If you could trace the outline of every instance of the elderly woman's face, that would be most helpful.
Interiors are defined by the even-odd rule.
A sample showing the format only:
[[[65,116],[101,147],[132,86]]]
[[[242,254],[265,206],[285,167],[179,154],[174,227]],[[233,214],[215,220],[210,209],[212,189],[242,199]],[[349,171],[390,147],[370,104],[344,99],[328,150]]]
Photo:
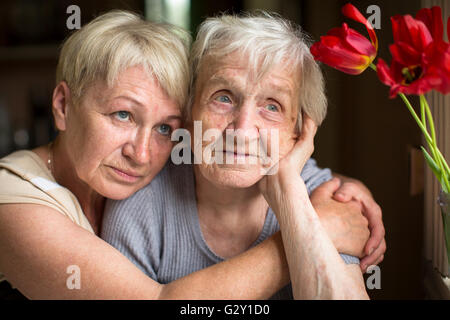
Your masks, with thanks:
[[[71,108],[67,117],[65,131],[66,141],[70,141],[69,156],[79,178],[100,194],[113,199],[122,199],[129,196],[150,182],[157,173],[161,170],[168,158],[173,145],[170,138],[172,131],[180,127],[180,111],[177,103],[168,97],[162,88],[139,67],[132,67],[122,72],[113,87],[109,88],[103,83],[99,82],[89,88],[81,99],[80,104]]]
[[[276,66],[269,71],[261,78],[257,79],[249,67],[246,59],[235,52],[225,59],[217,59],[209,58],[203,65],[197,81],[194,103],[192,111],[192,121],[202,121],[203,131],[213,128],[221,130],[223,141],[227,139],[227,129],[238,130],[237,136],[245,134],[245,153],[227,143],[223,142],[223,157],[234,153],[234,162],[221,164],[216,163],[208,164],[203,162],[196,167],[204,177],[213,183],[225,186],[242,188],[251,186],[261,179],[264,171],[261,159],[251,146],[255,146],[260,142],[264,142],[262,133],[265,131],[269,133],[266,143],[268,156],[275,157],[271,146],[277,146],[281,158],[291,150],[297,137],[296,132],[296,124],[299,101],[298,96],[299,76],[284,65]],[[271,129],[278,130],[278,139],[270,134]],[[205,150],[211,141],[204,141],[201,148]],[[242,161],[245,157],[245,164],[237,164],[238,157]]]

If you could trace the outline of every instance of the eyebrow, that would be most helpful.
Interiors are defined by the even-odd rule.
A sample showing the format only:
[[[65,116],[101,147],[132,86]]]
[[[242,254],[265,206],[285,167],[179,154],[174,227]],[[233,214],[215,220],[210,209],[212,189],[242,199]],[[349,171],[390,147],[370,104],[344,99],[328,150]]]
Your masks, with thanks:
[[[219,75],[213,75],[208,81],[208,85],[224,85],[235,88],[237,86],[235,86],[229,81],[225,78]]]
[[[131,97],[122,95],[120,96],[115,97],[111,100],[120,99],[118,98],[128,100],[139,106],[143,107],[143,104]],[[182,121],[182,117],[178,115],[171,115],[167,117],[162,121],[171,121],[175,120]]]
[[[173,115],[169,116],[165,118],[164,117],[164,121],[170,121],[177,120],[182,121],[182,117],[177,115]]]
[[[237,88],[225,78],[219,75],[215,75],[208,80],[208,85],[219,85],[221,84],[226,85],[233,88]],[[275,90],[280,93],[286,96],[290,96],[292,94],[292,90],[289,87],[285,86],[275,85],[271,85],[270,88]]]
[[[142,107],[143,105],[142,103],[135,99],[129,96],[121,95],[116,97],[115,96],[112,100],[120,99],[124,99],[129,101],[137,105]]]
[[[271,85],[273,86],[269,86],[278,92],[284,95],[286,95],[290,96],[292,93],[291,89],[289,87],[276,85]]]

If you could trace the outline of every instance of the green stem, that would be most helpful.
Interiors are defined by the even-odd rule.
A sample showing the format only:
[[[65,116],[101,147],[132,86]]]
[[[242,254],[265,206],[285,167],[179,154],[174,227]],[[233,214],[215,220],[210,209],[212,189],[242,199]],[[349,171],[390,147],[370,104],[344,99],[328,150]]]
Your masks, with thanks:
[[[421,98],[420,100],[421,114],[421,118],[422,124],[423,124],[425,128],[427,128],[425,114],[425,107],[423,102]]]
[[[372,63],[374,62],[370,63],[369,67],[375,71],[377,71],[377,68],[375,64]]]
[[[433,141],[436,145],[436,138],[435,131],[434,122],[431,111],[428,104],[426,99],[424,95],[422,94],[423,95],[420,95],[421,106],[422,104],[425,106],[425,110],[427,115],[431,133],[431,137]],[[425,122],[424,125],[426,125]]]
[[[419,126],[426,139],[428,143],[432,143],[433,140],[432,139],[424,126],[411,105],[409,101],[403,93],[398,93],[398,94],[406,105],[411,114]]]
[[[424,99],[423,95],[420,95],[421,120],[422,123],[426,130],[427,129],[426,114],[428,115],[428,120],[430,127],[432,131],[432,137],[431,135],[432,140],[431,142],[427,140],[427,143],[431,151],[433,160],[437,163],[437,158],[438,156],[434,147],[436,139],[434,131],[434,125],[433,120],[429,111],[428,108],[426,113],[426,106],[425,108],[426,99]],[[440,168],[442,167],[438,165],[439,169]]]
[[[443,163],[444,166],[449,176],[450,176],[450,168],[442,154],[439,149],[437,151],[439,156],[444,160]],[[450,193],[450,190],[449,191]]]
[[[439,150],[437,145],[437,141],[435,131],[434,122],[430,108],[424,95],[420,95],[421,104],[423,104],[426,112],[431,133],[433,153],[435,158],[435,161],[438,165],[442,175],[442,181],[441,181],[450,192],[450,183],[448,179],[448,175],[449,175],[445,170],[443,163],[445,163],[446,162],[444,158],[437,151]]]

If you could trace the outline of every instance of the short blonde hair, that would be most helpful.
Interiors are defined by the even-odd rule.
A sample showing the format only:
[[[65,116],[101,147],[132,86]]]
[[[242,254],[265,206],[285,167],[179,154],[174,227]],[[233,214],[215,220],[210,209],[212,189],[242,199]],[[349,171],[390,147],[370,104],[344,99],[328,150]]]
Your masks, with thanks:
[[[183,109],[187,99],[190,76],[189,72],[188,55],[191,38],[187,32],[177,27],[163,23],[155,23],[144,20],[134,13],[114,10],[98,17],[71,35],[63,44],[58,63],[56,77],[57,83],[64,81],[68,84],[75,101],[81,98],[83,92],[89,84],[100,79],[112,86],[120,73],[127,68],[139,65],[143,67],[150,76],[154,76],[170,98],[174,99]]]
[[[241,16],[224,14],[217,17],[209,18],[200,25],[196,39],[192,46],[190,58],[191,76],[190,96],[187,111],[190,118],[195,92],[195,83],[203,63],[206,57],[212,57],[216,59],[221,59],[233,52],[240,52],[247,60],[250,67],[257,71],[258,76],[287,61],[293,70],[297,69],[300,74],[300,90],[299,95],[300,103],[297,121],[298,129],[301,129],[303,111],[311,117],[319,126],[326,116],[327,102],[324,90],[324,83],[322,73],[309,50],[310,41],[299,25],[294,24],[276,14],[260,11],[253,14],[247,13]]]

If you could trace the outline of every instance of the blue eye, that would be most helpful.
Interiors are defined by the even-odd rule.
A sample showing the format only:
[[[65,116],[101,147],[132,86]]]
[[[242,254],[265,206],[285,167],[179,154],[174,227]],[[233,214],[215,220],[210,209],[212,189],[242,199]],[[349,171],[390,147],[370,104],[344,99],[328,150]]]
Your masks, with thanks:
[[[163,125],[160,125],[157,129],[158,132],[163,135],[169,135],[171,131],[171,127],[170,126],[166,124],[161,124]]]
[[[130,120],[130,113],[126,111],[119,111],[115,113],[114,114],[114,115],[119,121],[126,122]]]
[[[218,96],[215,100],[220,102],[223,103],[232,103],[231,99],[228,96],[224,95],[220,95],[222,96]]]
[[[278,108],[274,105],[272,104],[268,104],[270,105],[266,105],[266,109],[272,112],[278,112]]]

